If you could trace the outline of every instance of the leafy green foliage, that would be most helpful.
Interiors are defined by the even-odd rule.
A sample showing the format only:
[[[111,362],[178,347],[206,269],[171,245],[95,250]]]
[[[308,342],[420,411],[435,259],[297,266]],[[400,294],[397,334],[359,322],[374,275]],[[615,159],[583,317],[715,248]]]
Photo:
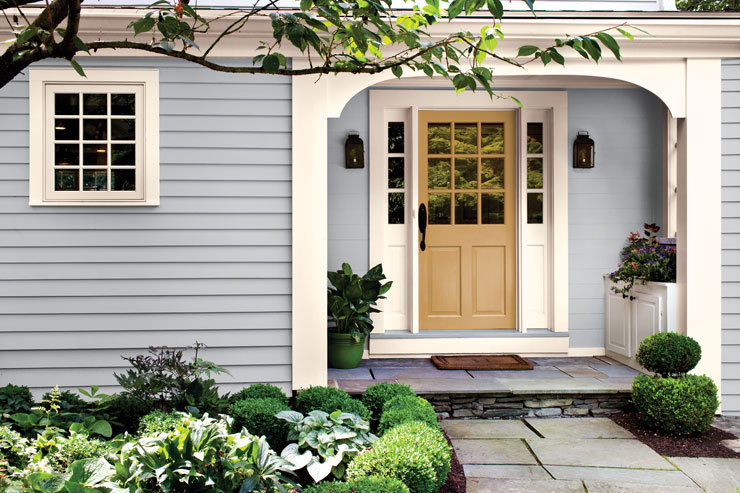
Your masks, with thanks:
[[[637,361],[646,369],[664,377],[684,375],[696,367],[701,358],[701,345],[691,337],[675,333],[658,333],[647,337],[640,344],[636,355]]]
[[[139,422],[139,426],[138,430],[140,435],[148,435],[152,436],[171,431],[181,424],[180,416],[175,412],[166,413],[158,410],[155,410],[141,418]]]
[[[8,468],[18,469],[22,469],[26,467],[31,459],[36,454],[36,450],[31,446],[29,440],[7,426],[0,426],[0,461],[6,461],[5,466],[0,465],[0,477],[12,475],[13,471]]]
[[[302,490],[305,493],[405,493],[409,493],[409,489],[399,480],[392,478],[373,476],[371,477],[363,477],[345,482],[335,481],[329,481],[318,483]]]
[[[698,434],[708,431],[714,419],[714,415],[719,405],[716,385],[708,376],[687,375],[676,378],[666,378],[641,375],[634,379],[632,390],[632,400],[639,413],[644,426],[657,432],[677,436]]]
[[[677,0],[676,5],[679,10],[706,12],[729,11],[740,11],[740,1],[736,0]]]
[[[238,431],[244,428],[250,433],[257,436],[264,436],[272,449],[278,451],[283,449],[287,444],[287,438],[290,426],[287,422],[276,417],[279,412],[291,409],[288,405],[280,399],[267,397],[268,398],[244,399],[234,402],[229,408],[229,415],[234,419],[233,430]]]
[[[369,423],[357,415],[335,411],[330,414],[316,410],[304,417],[301,413],[294,411],[284,411],[277,414],[278,418],[286,421],[292,426],[287,439],[292,442],[282,451],[281,456],[293,465],[296,471],[305,467],[312,480],[318,482],[331,475],[339,480],[344,477],[347,465],[357,454],[371,445],[377,438],[370,432]]]
[[[644,224],[644,237],[633,231],[628,238],[628,243],[623,249],[620,256],[621,261],[617,270],[609,275],[610,279],[615,283],[624,282],[623,287],[616,286],[611,289],[616,293],[623,293],[625,298],[635,283],[645,285],[648,281],[675,282],[676,278],[676,259],[675,248],[659,244],[655,235],[661,228],[655,224]]]
[[[58,398],[59,400],[60,412],[75,413],[84,413],[87,407],[87,403],[78,394],[68,390],[60,391]],[[42,401],[48,401],[51,397],[51,392],[47,392],[42,396]]]
[[[391,429],[375,442],[372,448],[361,453],[350,463],[346,474],[349,480],[367,476],[380,476],[398,479],[404,483],[412,493],[425,493],[436,492],[446,481],[450,468],[450,448],[440,429],[420,422],[410,422]]]
[[[94,438],[90,438],[87,434],[81,433],[71,433],[68,437],[57,435],[48,440],[41,438],[37,441],[38,446],[42,449],[49,464],[55,472],[65,472],[72,463],[79,460],[91,458],[104,457],[110,452],[110,448],[107,442]]]
[[[290,401],[283,391],[279,387],[269,384],[257,383],[259,384],[253,384],[239,391],[231,396],[231,401],[234,402],[241,400],[248,399],[275,398],[280,400],[286,404]]]
[[[374,307],[379,299],[384,299],[383,295],[392,287],[392,281],[381,284],[382,280],[386,279],[382,270],[382,265],[378,264],[361,277],[353,273],[349,264],[344,263],[341,270],[328,273],[328,278],[333,287],[328,287],[328,310],[334,324],[329,330],[336,333],[351,334],[355,342],[359,342],[361,334],[368,335],[373,329],[373,323],[370,317],[370,313],[379,313],[378,309]]]
[[[382,435],[389,430],[401,424],[414,421],[422,422],[434,427],[438,427],[437,415],[432,405],[425,399],[416,396],[412,397],[408,396],[397,396],[385,403],[381,416],[378,428],[378,433]]]
[[[113,396],[108,407],[108,412],[110,422],[114,425],[114,429],[116,433],[123,432],[136,433],[138,429],[140,419],[154,410],[154,403],[151,401],[145,401],[127,392],[123,392]]]
[[[35,472],[28,476],[28,487],[25,491],[41,492],[45,493],[60,492],[76,493],[106,491],[121,493],[125,492],[110,480],[115,468],[104,459],[99,457],[80,460],[73,463],[66,473]]]
[[[0,389],[0,418],[4,415],[14,414],[20,412],[28,412],[34,405],[34,401],[31,393],[28,387],[24,386],[19,386],[8,384]]]
[[[398,383],[381,382],[376,384],[368,386],[362,396],[362,402],[371,413],[371,424],[376,426],[379,421],[383,407],[386,402],[397,396],[417,397],[415,393],[410,386]]]
[[[360,415],[363,419],[368,419],[371,413],[358,401],[352,398],[349,394],[342,390],[335,387],[321,386],[313,386],[299,392],[296,398],[296,402],[295,409],[301,413],[306,414],[314,410],[320,410],[329,413],[339,410]]]

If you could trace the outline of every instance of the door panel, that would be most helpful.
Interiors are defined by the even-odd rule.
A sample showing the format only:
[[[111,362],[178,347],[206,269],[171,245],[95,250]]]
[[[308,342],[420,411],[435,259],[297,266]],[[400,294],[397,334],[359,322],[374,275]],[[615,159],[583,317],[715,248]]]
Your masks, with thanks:
[[[429,211],[425,252],[419,249],[420,275],[420,329],[516,329],[516,280],[515,273],[516,251],[516,114],[512,111],[419,111],[419,198]]]
[[[629,301],[620,294],[616,294],[609,291],[606,300],[606,314],[607,322],[606,349],[629,358],[633,355],[631,353],[630,314]]]
[[[634,347],[637,348],[644,339],[649,336],[659,332],[661,326],[660,297],[647,294],[637,293],[633,302],[634,322],[633,320],[635,338]]]

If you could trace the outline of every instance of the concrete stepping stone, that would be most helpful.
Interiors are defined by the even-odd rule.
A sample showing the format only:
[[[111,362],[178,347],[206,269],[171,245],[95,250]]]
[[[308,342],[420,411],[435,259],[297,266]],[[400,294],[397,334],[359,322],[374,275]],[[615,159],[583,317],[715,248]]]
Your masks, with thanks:
[[[535,459],[522,441],[518,439],[452,439],[452,443],[457,453],[459,461],[463,464],[494,464],[527,465],[536,465],[537,463]]]
[[[607,439],[620,438],[635,439],[634,435],[620,426],[610,419],[606,418],[577,418],[571,419],[549,420],[530,418],[525,419],[529,425],[534,428],[545,438],[572,439],[597,439],[602,438]]]
[[[612,365],[605,363],[601,364],[596,364],[590,365],[591,367],[608,376],[608,377],[612,377],[633,378],[641,374],[640,372],[630,367],[623,365],[615,364],[617,365]]]
[[[606,378],[599,378],[600,381],[612,386],[621,392],[627,392],[631,391],[634,379],[629,377],[608,377]]]
[[[398,382],[411,386],[415,392],[423,394],[444,394],[467,393],[509,393],[509,388],[500,383],[499,379],[477,379],[469,378],[465,379],[427,378],[397,378]]]
[[[585,392],[615,393],[619,390],[618,386],[593,378],[577,378],[567,377],[558,379],[535,379],[513,378],[500,378],[498,380],[515,394],[574,394]]]
[[[656,488],[656,485],[649,484],[629,483],[622,483],[618,484],[588,481],[585,481],[584,483],[589,493],[646,493],[650,492],[669,493],[702,493],[705,491],[696,486],[691,487],[663,486]]]
[[[401,379],[412,378],[416,379],[423,378],[448,379],[464,379],[471,380],[472,378],[465,370],[454,370],[442,371],[435,368],[373,368],[374,377],[379,379],[390,378]]]
[[[337,380],[372,380],[373,376],[367,368],[339,369],[330,368],[328,371],[328,379]]]
[[[463,466],[465,472],[466,478],[503,479],[547,480],[552,480],[552,478],[543,467],[539,466],[521,465],[485,465],[469,464]]]
[[[582,480],[603,483],[621,484],[626,483],[636,483],[648,488],[645,491],[654,490],[656,486],[665,487],[695,488],[696,484],[687,476],[680,471],[612,468],[592,467],[552,466],[546,466],[547,471],[556,479],[569,480]]]
[[[521,438],[537,438],[537,435],[522,422],[518,420],[496,420],[492,421],[482,420],[443,420],[440,424],[451,439],[459,438],[478,439]]]
[[[582,493],[586,491],[581,482],[571,481],[539,480],[492,479],[474,479],[468,481],[467,493],[489,493],[493,492],[500,493]]]
[[[492,370],[488,371],[480,370],[476,370],[468,372],[475,378],[520,378],[525,379],[542,378],[547,379],[568,378],[568,375],[554,367],[540,366],[535,366],[533,370]]]
[[[668,459],[673,463],[684,473],[705,490],[714,493],[737,493],[737,488],[740,488],[740,459],[718,458],[703,458],[673,457]]]
[[[562,439],[548,438],[546,439],[526,439],[529,445],[534,453],[543,465],[579,466],[668,470],[676,470],[671,464],[647,446],[637,440],[627,439]]]
[[[582,365],[556,365],[556,368],[572,377],[577,378],[594,378],[607,377],[607,375],[595,369],[590,366]]]
[[[721,444],[737,453],[740,453],[740,439],[736,439],[732,440],[722,440]]]

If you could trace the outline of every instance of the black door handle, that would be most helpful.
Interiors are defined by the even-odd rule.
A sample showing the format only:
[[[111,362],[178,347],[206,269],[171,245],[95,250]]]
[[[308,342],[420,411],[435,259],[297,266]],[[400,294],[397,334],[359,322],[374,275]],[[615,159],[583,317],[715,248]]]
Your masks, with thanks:
[[[422,203],[419,208],[419,229],[422,235],[420,246],[420,251],[425,251],[426,247],[425,236],[426,236],[427,220],[427,210],[426,205]]]

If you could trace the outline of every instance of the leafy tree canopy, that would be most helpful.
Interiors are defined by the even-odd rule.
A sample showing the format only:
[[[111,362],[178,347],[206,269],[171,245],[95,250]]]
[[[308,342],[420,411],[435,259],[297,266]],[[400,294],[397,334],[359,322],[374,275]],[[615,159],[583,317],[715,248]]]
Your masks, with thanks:
[[[705,11],[709,12],[722,11],[740,11],[740,0],[679,0],[676,4],[678,9],[689,11]]]

